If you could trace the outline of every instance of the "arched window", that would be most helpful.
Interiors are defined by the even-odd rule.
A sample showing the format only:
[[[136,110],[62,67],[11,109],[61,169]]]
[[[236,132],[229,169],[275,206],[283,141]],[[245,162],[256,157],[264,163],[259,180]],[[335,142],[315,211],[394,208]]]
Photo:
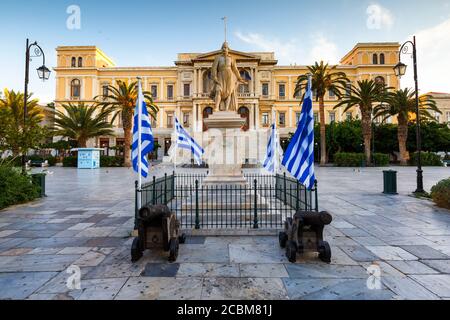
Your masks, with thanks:
[[[250,92],[249,88],[249,84],[247,83],[245,84],[240,84],[239,87],[239,93],[243,94],[248,93]],[[250,81],[251,79],[251,77],[248,71],[246,70],[241,70],[240,73],[241,78],[245,80]]]
[[[72,57],[71,62],[71,67],[75,68],[76,66],[76,58],[74,57]]]
[[[203,78],[203,93],[209,94],[212,88],[212,79],[211,70],[209,70],[203,73],[203,75],[202,80]]]
[[[375,78],[375,82],[378,84],[382,84],[383,85],[385,84],[385,80],[384,77],[380,76],[379,76]]]
[[[241,117],[242,118],[246,119],[246,123],[245,124],[242,128],[243,131],[247,131],[249,130],[250,118],[250,113],[248,108],[246,107],[241,107],[238,109],[238,113]]]
[[[374,65],[378,64],[378,55],[377,54],[373,54],[373,63]]]
[[[73,79],[71,82],[71,98],[74,99],[79,99],[81,95],[81,83],[79,79]]]
[[[78,59],[78,66],[80,69],[83,65],[83,59],[84,58],[80,57]]]
[[[203,120],[208,118],[209,116],[213,114],[213,109],[210,107],[206,107],[203,111]],[[203,130],[204,132],[208,130],[208,129],[207,125],[203,122]]]
[[[382,53],[380,55],[380,64],[383,65],[385,64],[385,55],[386,54]]]

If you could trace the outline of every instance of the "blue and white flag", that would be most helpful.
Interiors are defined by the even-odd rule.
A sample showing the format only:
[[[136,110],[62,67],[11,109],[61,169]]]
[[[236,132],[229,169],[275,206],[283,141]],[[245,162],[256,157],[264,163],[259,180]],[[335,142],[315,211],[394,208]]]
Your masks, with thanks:
[[[201,159],[205,152],[203,148],[194,140],[182,126],[179,122],[175,116],[175,125],[176,143],[177,147],[191,151],[197,164],[199,165],[203,164]]]
[[[271,125],[271,132],[267,148],[267,152],[266,157],[264,161],[263,166],[268,172],[272,173],[276,173],[280,168],[280,160],[282,156],[282,150],[279,142],[279,138],[277,130],[275,123]]]
[[[149,166],[147,155],[153,151],[154,147],[154,141],[153,134],[144,96],[142,90],[141,82],[139,80],[138,87],[138,96],[134,116],[133,138],[132,147],[132,161],[135,172],[139,173],[139,167],[141,170],[141,175],[145,178],[148,176]],[[139,160],[139,153],[141,158]]]
[[[315,182],[314,159],[314,121],[312,97],[311,82],[309,78],[307,90],[305,94],[302,110],[298,124],[298,128],[289,145],[283,159],[282,163],[285,168],[308,189],[311,190],[314,186]]]

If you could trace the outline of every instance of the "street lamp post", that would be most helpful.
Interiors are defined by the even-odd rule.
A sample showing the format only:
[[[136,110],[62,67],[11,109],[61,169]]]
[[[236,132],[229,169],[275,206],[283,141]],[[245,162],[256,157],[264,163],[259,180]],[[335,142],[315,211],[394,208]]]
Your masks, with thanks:
[[[49,79],[50,73],[51,72],[45,65],[45,56],[44,52],[40,46],[35,42],[31,44],[29,42],[29,39],[26,40],[26,50],[25,73],[25,77],[24,100],[24,111],[23,135],[26,135],[27,108],[28,96],[29,72],[31,58],[43,56],[43,65],[37,69],[38,75],[39,78],[44,81]],[[22,173],[26,175],[26,153],[22,151]],[[31,49],[34,48],[33,56],[31,54]]]
[[[421,129],[419,103],[419,94],[418,81],[417,62],[416,37],[414,36],[412,41],[408,41],[403,44],[400,49],[399,54],[399,62],[394,68],[396,76],[400,78],[406,74],[407,66],[401,62],[401,57],[402,53],[412,55],[413,59],[414,71],[415,91],[416,107],[416,130],[417,158],[417,190],[413,193],[424,193],[423,180],[423,174],[421,156]],[[410,49],[413,49],[411,54]]]

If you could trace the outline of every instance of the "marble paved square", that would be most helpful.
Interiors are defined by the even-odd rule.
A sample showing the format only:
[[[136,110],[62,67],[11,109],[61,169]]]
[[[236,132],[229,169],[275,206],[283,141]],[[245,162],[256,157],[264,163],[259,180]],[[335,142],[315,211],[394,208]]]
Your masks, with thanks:
[[[333,254],[331,264],[325,264],[318,259],[317,254],[308,254],[299,258],[296,264],[289,263],[275,236],[236,236],[218,237],[210,236],[188,237],[186,244],[181,246],[178,261],[169,265],[167,253],[159,251],[146,251],[143,258],[135,263],[130,262],[131,233],[133,228],[134,200],[134,173],[128,169],[88,170],[53,168],[54,174],[47,177],[47,198],[28,204],[9,208],[0,212],[0,299],[67,300],[191,299],[246,299],[365,300],[393,299],[397,300],[450,299],[450,212],[436,207],[430,201],[413,198],[409,194],[414,188],[415,168],[395,168],[398,172],[399,195],[395,197],[382,195],[382,169],[367,168],[358,172],[344,168],[317,168],[320,209],[329,211],[335,219],[325,231],[325,238],[331,244]],[[450,172],[448,168],[425,168],[425,186],[427,190],[441,178]],[[69,289],[67,282],[72,273],[68,272],[69,266],[78,266],[81,289]],[[160,165],[152,168],[154,175],[161,175],[172,172],[172,167]],[[380,269],[380,277],[370,278],[370,270]],[[371,289],[370,283],[379,283],[377,289]]]

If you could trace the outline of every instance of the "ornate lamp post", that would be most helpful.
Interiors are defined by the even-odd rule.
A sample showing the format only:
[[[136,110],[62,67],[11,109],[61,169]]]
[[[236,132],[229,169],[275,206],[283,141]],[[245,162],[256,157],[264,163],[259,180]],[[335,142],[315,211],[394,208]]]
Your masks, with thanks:
[[[418,85],[417,66],[417,62],[416,37],[414,36],[412,41],[408,41],[403,44],[400,49],[399,54],[399,62],[394,68],[395,73],[398,78],[400,78],[406,74],[407,66],[401,62],[401,57],[402,53],[412,55],[414,68],[415,93],[416,103],[416,135],[417,153],[418,151],[417,160],[417,190],[413,193],[424,193],[423,182],[423,174],[421,158],[421,129],[419,109],[419,90]]]
[[[44,52],[40,46],[35,42],[31,44],[29,42],[29,38],[26,41],[26,50],[25,73],[25,78],[24,101],[24,115],[23,134],[26,135],[25,128],[26,130],[27,111],[28,93],[29,75],[29,71],[31,58],[43,56],[43,65],[37,69],[38,76],[41,80],[45,81],[49,79],[51,71],[45,66],[45,56]],[[26,155],[24,151],[22,154],[22,173],[26,175]],[[33,56],[31,52],[34,47]]]

